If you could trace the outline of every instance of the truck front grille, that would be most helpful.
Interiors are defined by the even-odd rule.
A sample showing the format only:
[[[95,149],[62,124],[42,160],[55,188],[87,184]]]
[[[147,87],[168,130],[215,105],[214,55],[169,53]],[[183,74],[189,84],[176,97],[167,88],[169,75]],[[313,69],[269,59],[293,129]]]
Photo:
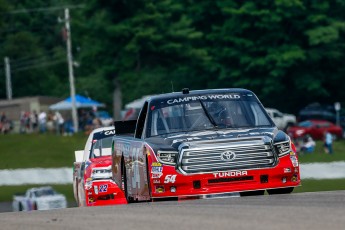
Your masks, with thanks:
[[[233,139],[226,142],[217,142],[202,144],[195,144],[181,150],[178,165],[180,171],[185,174],[204,173],[208,173],[233,170],[261,168],[271,167],[275,165],[277,159],[270,140],[266,137],[259,138]]]

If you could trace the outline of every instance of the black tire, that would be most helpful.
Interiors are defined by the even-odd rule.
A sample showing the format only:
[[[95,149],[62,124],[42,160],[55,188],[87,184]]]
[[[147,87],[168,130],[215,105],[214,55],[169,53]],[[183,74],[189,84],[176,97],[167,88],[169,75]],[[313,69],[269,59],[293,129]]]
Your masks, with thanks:
[[[127,187],[127,182],[126,169],[123,161],[122,164],[122,170],[123,190],[125,194],[126,199],[128,203],[131,203],[132,201],[131,197],[129,197]]]
[[[37,203],[34,203],[33,206],[33,210],[38,210],[37,207]]]
[[[21,203],[19,203],[19,208],[18,209],[19,211],[23,211],[23,207]]]
[[[150,179],[150,174],[148,164],[148,159],[146,155],[146,168],[147,176],[148,190],[150,191],[148,191],[150,199],[147,201],[152,201],[152,193]]]
[[[268,189],[267,191],[269,195],[282,194],[289,194],[293,192],[294,188],[295,187],[288,187],[288,188],[272,189]]]
[[[255,196],[264,195],[265,190],[259,190],[255,191],[241,192],[240,193],[241,198],[243,196]]]

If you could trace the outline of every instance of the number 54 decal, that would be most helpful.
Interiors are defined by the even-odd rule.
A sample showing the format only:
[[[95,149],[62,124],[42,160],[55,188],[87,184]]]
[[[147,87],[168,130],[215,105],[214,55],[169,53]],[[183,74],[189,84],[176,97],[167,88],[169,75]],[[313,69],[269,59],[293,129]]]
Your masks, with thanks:
[[[176,176],[178,175],[166,175],[164,181],[164,183],[175,183],[176,179]]]

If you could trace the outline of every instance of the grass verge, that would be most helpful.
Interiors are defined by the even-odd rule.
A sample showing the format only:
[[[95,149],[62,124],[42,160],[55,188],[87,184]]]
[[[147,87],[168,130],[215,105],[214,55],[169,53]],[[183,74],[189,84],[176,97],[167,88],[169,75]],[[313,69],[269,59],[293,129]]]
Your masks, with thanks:
[[[40,167],[44,168],[65,167],[72,167],[74,160],[74,151],[83,149],[87,138],[86,136],[81,134],[72,136],[58,136],[51,134],[40,135],[40,134],[13,134],[9,135],[0,135],[0,144],[1,154],[0,169],[34,168]]]

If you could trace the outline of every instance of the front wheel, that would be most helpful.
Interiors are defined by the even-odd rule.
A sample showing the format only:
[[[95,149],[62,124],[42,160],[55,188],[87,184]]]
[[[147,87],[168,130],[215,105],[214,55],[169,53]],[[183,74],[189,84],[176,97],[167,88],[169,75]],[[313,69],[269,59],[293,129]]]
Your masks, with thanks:
[[[288,188],[272,189],[268,189],[267,191],[269,195],[282,194],[289,194],[293,192],[294,188],[295,187],[288,187]]]

